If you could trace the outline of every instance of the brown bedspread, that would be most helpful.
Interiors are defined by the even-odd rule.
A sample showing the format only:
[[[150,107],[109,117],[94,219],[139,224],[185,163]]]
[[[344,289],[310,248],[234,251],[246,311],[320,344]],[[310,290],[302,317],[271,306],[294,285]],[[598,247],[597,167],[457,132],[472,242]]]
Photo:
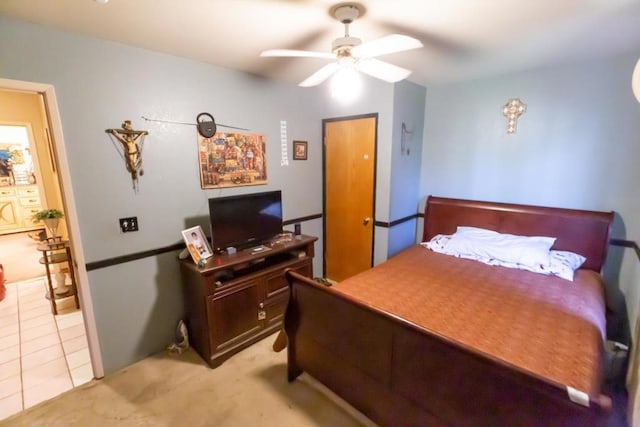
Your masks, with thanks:
[[[374,307],[401,317],[429,331],[506,363],[563,386],[569,386],[586,393],[593,398],[599,395],[603,374],[603,345],[605,333],[605,308],[603,287],[599,274],[588,270],[578,270],[573,282],[554,277],[513,269],[485,265],[479,262],[435,253],[419,245],[406,250],[380,265],[337,284],[334,289]]]

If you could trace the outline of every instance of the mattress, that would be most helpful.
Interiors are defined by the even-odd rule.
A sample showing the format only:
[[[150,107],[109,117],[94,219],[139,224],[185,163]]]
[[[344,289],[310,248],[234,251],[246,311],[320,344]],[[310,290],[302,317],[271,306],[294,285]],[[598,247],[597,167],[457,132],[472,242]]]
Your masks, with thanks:
[[[604,288],[600,275],[590,270],[577,270],[573,282],[559,278],[515,269],[486,265],[479,262],[435,253],[418,245],[406,250],[380,265],[334,285],[335,290],[375,308],[399,317],[433,334],[440,336],[461,346],[564,387],[568,387],[593,397],[598,395],[602,384],[605,330],[605,311]]]

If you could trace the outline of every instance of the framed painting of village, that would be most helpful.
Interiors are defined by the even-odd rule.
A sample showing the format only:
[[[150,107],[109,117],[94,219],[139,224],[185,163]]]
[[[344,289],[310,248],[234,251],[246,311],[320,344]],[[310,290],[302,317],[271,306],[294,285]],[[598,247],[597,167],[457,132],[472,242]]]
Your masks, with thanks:
[[[206,138],[198,134],[198,154],[201,185],[203,189],[267,184],[266,145],[266,139],[263,135],[235,132],[217,132],[212,138]]]

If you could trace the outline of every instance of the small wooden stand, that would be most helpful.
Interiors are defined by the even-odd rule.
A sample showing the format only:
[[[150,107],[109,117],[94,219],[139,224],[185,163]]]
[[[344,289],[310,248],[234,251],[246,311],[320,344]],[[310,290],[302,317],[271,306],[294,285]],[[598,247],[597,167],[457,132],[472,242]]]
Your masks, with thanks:
[[[80,308],[71,252],[69,242],[58,237],[47,238],[36,248],[43,253],[43,257],[39,259],[39,263],[44,265],[46,270],[48,290],[47,297],[50,301],[53,315],[58,315],[56,300],[73,296],[75,300],[76,308]],[[50,266],[66,262],[68,265],[68,272],[71,280],[71,284],[69,290],[62,294],[55,293],[52,280],[52,275]],[[65,271],[61,269],[63,276]]]

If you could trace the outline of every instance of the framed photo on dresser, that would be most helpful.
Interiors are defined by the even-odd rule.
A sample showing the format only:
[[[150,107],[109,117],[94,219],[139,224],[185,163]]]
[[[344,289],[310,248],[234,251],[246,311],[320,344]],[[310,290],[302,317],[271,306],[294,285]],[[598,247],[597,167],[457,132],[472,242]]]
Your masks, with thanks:
[[[197,265],[201,260],[209,258],[213,256],[213,252],[200,226],[196,226],[183,230],[182,235],[188,250],[193,260]]]

